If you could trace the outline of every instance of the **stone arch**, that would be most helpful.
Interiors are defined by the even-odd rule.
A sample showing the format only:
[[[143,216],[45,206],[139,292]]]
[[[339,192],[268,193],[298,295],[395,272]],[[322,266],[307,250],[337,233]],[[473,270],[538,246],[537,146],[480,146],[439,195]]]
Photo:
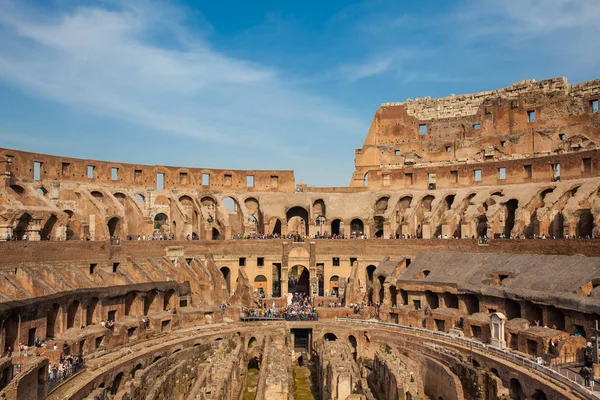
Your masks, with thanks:
[[[287,227],[287,232],[292,234],[307,235],[309,231],[308,226],[309,221],[308,218],[308,211],[303,207],[299,206],[295,206],[286,211]]]
[[[351,231],[351,235],[354,235],[359,236],[364,235],[364,225],[363,221],[359,218],[353,218],[350,223]]]
[[[547,400],[547,396],[546,395],[542,390],[538,389],[536,389],[531,398],[533,399],[531,400]]]
[[[355,361],[357,360],[358,356],[358,342],[355,336],[354,335],[350,335],[349,334],[348,339],[352,348],[352,354]]]
[[[135,379],[135,374],[137,371],[142,369],[142,365],[141,363],[137,363],[134,368],[131,370],[129,375],[131,379]]]
[[[141,194],[137,193],[135,196],[137,201],[142,204],[145,204],[145,196]]]
[[[454,202],[456,195],[456,194],[452,193],[454,194],[449,194],[444,197],[444,201],[446,209],[446,210],[450,210]]]
[[[117,394],[123,382],[124,373],[122,372],[121,372],[116,375],[110,388],[110,392],[113,396]]]
[[[325,203],[323,199],[318,199],[313,202],[312,209],[312,215],[316,217],[321,216],[325,217],[326,215],[326,207]]]
[[[435,199],[436,198],[432,195],[425,195],[421,201],[421,205],[422,209],[426,212],[431,212],[432,210],[432,203]]]
[[[74,300],[69,306],[67,310],[67,329],[74,328],[80,328],[82,324],[81,323],[81,305],[78,300]]]
[[[179,197],[178,201],[184,206],[188,206],[193,207],[194,203],[193,199],[189,196],[187,195],[183,195]]]
[[[104,195],[99,191],[92,191],[90,194],[96,199],[100,200],[98,201],[103,201]]]
[[[590,209],[582,209],[584,210],[579,210],[576,228],[576,236],[582,238],[592,238],[593,236],[594,222],[594,218],[592,213]]]
[[[58,220],[57,216],[55,214],[51,214],[49,218],[46,221],[41,231],[40,232],[41,240],[50,240],[54,234],[55,230],[56,224]]]
[[[375,213],[378,214],[383,214],[387,210],[390,197],[386,195],[381,197],[376,201],[375,206]]]
[[[244,204],[248,213],[248,225],[250,230],[250,234],[255,235],[262,235],[264,222],[263,221],[263,215],[261,210],[259,201],[253,197],[249,197],[244,200]]]
[[[161,232],[162,233],[167,233],[167,232],[169,228],[169,220],[168,216],[164,213],[160,212],[156,214],[155,215],[153,219],[153,226],[155,231],[157,230]]]
[[[295,265],[290,268],[288,275],[288,293],[297,292],[304,293],[310,296],[310,273],[309,269],[302,265]]]
[[[239,201],[235,198],[231,196],[225,196],[222,200],[222,204],[225,206],[227,213],[225,217],[223,218],[231,230],[231,235],[236,236],[240,235],[244,235],[245,231],[244,227],[243,214]]]
[[[126,201],[127,196],[123,193],[121,192],[117,192],[113,194],[113,196],[120,204],[124,205]]]
[[[524,400],[524,395],[521,383],[520,382],[517,378],[511,378],[509,384],[509,388],[511,399],[516,400]]]
[[[253,281],[253,285],[255,292],[262,296],[262,295],[266,295],[268,291],[268,284],[267,279],[265,275],[256,275]]]
[[[32,217],[29,213],[24,213],[18,218],[16,226],[13,230],[13,236],[20,240],[22,239],[24,235],[28,232],[30,223],[31,223]]]
[[[331,221],[331,234],[334,235],[339,236],[343,236],[344,234],[344,223],[341,219],[337,218]]]
[[[223,237],[219,229],[215,227],[214,226],[211,230],[211,239],[214,240],[222,240],[223,238]]]
[[[329,333],[325,333],[323,337],[323,340],[328,341],[337,341],[338,339],[336,335],[334,333],[328,332]]]
[[[108,229],[109,237],[117,237],[120,235],[121,227],[121,221],[119,217],[113,217],[108,220],[107,225]]]
[[[256,338],[257,337],[251,337],[249,341],[248,340],[248,344],[247,348],[249,349],[252,349],[257,343],[258,342]]]
[[[330,294],[334,294],[336,296],[340,295],[339,294],[339,277],[338,275],[334,275],[330,278],[329,285],[329,290]]]
[[[220,268],[221,275],[222,274],[226,284],[227,294],[228,296],[231,295],[231,271],[229,267],[225,266],[224,266]]]

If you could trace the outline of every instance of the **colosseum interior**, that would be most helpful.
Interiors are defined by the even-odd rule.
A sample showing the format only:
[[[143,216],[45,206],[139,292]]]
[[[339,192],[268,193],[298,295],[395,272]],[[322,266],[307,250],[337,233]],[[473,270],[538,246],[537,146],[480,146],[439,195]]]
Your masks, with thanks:
[[[225,170],[124,164],[0,149],[4,184],[0,190],[0,346],[0,398],[8,400],[57,399],[270,399],[413,399],[598,399],[585,384],[581,370],[600,377],[596,323],[600,318],[600,122],[598,110],[600,79],[571,85],[562,77],[538,82],[528,80],[491,92],[383,104],[377,111],[362,147],[355,152],[355,169],[348,187],[313,187],[296,183],[293,171]]]

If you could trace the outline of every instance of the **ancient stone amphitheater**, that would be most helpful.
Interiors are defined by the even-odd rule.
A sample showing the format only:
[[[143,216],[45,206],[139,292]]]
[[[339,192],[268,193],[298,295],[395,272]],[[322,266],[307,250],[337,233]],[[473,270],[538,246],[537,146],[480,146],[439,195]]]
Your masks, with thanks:
[[[582,399],[595,397],[578,373],[586,361],[591,374],[599,375],[595,325],[600,313],[600,119],[598,111],[600,80],[570,85],[564,77],[540,82],[524,81],[503,89],[483,93],[383,104],[377,111],[362,148],[355,150],[355,169],[349,187],[317,188],[295,183],[293,171],[226,170],[122,164],[0,149],[4,184],[0,190],[0,346],[0,399],[436,399]],[[302,309],[291,293],[310,299]]]

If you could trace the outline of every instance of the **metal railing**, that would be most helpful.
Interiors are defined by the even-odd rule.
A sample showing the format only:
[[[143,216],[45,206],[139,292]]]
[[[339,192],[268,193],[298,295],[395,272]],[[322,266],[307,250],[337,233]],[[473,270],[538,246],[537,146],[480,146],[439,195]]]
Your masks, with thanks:
[[[566,385],[573,390],[587,398],[600,399],[600,397],[589,389],[585,387],[578,381],[583,379],[577,374],[565,369],[561,372],[560,367],[556,370],[537,363],[529,359],[513,353],[498,349],[475,340],[455,336],[445,333],[437,331],[431,331],[426,329],[376,321],[360,320],[336,317],[336,321],[343,322],[358,323],[367,325],[388,327],[440,338],[452,341],[484,351],[519,365],[529,368],[546,375]]]
[[[56,371],[56,376],[54,376],[54,371],[49,370],[48,388],[48,393],[52,392],[55,389],[63,383],[67,381],[80,372],[85,369],[85,364],[82,358],[81,360],[73,364],[66,369]]]

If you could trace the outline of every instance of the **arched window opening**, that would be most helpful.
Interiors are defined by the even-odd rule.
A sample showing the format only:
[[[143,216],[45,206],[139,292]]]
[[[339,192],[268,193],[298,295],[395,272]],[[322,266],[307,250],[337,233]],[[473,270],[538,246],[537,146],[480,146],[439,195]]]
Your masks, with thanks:
[[[577,237],[582,238],[591,238],[593,234],[594,222],[594,218],[592,213],[590,209],[585,209],[580,211],[578,220],[576,228],[576,233]]]
[[[332,333],[326,333],[323,338],[326,341],[337,341],[338,339],[336,335]]]
[[[344,222],[339,219],[334,219],[331,223],[331,234],[337,236],[343,236],[344,234]]]
[[[351,222],[351,235],[356,236],[360,236],[364,235],[364,225],[361,219],[353,219]]]
[[[302,207],[296,206],[288,210],[286,214],[287,222],[287,232],[290,234],[295,234],[299,235],[304,236],[308,234],[308,211]]]

